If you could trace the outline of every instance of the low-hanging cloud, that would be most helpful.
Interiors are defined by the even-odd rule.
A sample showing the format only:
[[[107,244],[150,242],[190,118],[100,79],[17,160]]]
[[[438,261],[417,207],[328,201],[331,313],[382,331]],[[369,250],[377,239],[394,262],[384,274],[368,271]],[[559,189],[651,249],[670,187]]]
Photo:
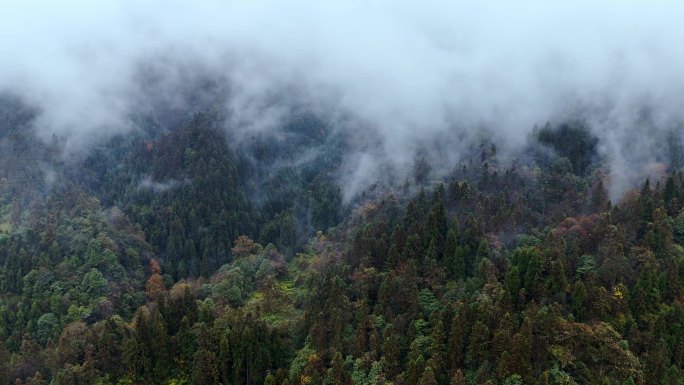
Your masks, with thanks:
[[[485,131],[506,150],[522,148],[534,124],[581,116],[591,124],[600,141],[599,149],[611,165],[613,180],[627,179],[630,170],[658,159],[656,139],[672,131],[682,140],[684,77],[679,74],[684,66],[683,24],[684,6],[662,3],[563,1],[558,2],[452,1],[275,1],[110,1],[19,2],[0,5],[0,90],[16,94],[41,111],[34,126],[45,139],[56,135],[65,139],[67,152],[76,152],[94,142],[134,128],[130,116],[164,105],[168,108],[186,109],[188,101],[177,92],[189,82],[211,80],[213,87],[231,95],[215,99],[226,112],[228,126],[237,132],[270,132],[276,129],[291,104],[303,105],[360,138],[357,150],[348,157],[343,186],[350,186],[349,196],[389,168],[404,169],[414,161],[416,152],[438,141],[452,144],[453,150],[445,155],[448,162],[458,159],[459,152]],[[624,187],[615,182],[614,197]]]

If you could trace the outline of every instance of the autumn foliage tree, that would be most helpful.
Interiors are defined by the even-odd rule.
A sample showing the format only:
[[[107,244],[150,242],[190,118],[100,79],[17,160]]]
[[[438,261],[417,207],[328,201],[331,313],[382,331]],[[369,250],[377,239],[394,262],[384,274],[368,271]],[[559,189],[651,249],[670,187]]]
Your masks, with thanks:
[[[163,278],[161,275],[161,267],[159,263],[156,259],[151,259],[149,265],[150,270],[151,274],[146,284],[146,289],[147,297],[152,300],[156,300],[166,289]]]

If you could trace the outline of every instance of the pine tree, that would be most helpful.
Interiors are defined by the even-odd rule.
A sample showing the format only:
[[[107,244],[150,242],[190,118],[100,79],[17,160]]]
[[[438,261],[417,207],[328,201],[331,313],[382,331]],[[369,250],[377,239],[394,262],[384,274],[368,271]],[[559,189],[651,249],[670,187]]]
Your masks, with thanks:
[[[454,226],[448,230],[444,251],[444,264],[452,279],[461,280],[465,278],[466,262],[463,248],[459,245],[457,231]]]
[[[264,383],[263,385],[277,385],[275,377],[269,372],[265,378]]]
[[[489,359],[490,345],[490,332],[488,327],[480,321],[477,321],[473,326],[470,335],[467,353],[467,360],[471,368],[476,368]]]
[[[349,384],[350,380],[349,375],[344,368],[344,363],[342,355],[339,351],[336,351],[333,356],[333,358],[330,369],[328,369],[326,377],[324,383],[327,385],[345,385]]]
[[[193,383],[199,385],[217,385],[219,380],[218,360],[215,353],[202,348],[195,353],[193,364]],[[248,380],[246,383],[250,383]]]
[[[457,369],[450,381],[450,385],[466,385],[466,382],[465,377],[461,369]]]
[[[420,380],[421,380],[425,370],[425,361],[422,355],[419,355],[418,357],[410,361],[408,365],[406,376],[406,383],[411,384],[418,384]],[[433,374],[433,380],[434,378],[434,372]]]
[[[431,366],[427,366],[424,371],[420,380],[419,385],[437,385],[437,380],[436,382],[434,371]]]

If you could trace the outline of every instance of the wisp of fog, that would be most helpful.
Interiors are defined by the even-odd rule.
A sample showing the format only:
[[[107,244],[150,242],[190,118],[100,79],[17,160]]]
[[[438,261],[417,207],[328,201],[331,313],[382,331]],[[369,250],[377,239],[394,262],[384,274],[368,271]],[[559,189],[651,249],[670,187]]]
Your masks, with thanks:
[[[582,117],[599,139],[599,150],[610,166],[613,198],[621,194],[630,175],[659,159],[663,137],[674,134],[681,138],[684,53],[684,5],[653,2],[527,1],[325,1],[315,0],[199,1],[65,1],[57,2],[29,1],[0,3],[0,92],[15,94],[40,111],[34,128],[43,138],[63,137],[68,152],[77,152],[112,135],[135,129],[130,117],[162,103],[180,108],[188,101],[176,95],[188,82],[208,78],[230,90],[221,107],[228,111],[226,126],[236,133],[276,132],[290,105],[296,104],[328,117],[341,130],[347,130],[360,141],[346,161],[342,183],[348,196],[385,174],[387,167],[402,170],[413,162],[416,151],[440,142],[451,146],[446,163],[455,162],[465,147],[484,135],[498,143],[502,154],[512,154],[525,144],[534,125]],[[154,73],[156,87],[147,87],[147,73]]]

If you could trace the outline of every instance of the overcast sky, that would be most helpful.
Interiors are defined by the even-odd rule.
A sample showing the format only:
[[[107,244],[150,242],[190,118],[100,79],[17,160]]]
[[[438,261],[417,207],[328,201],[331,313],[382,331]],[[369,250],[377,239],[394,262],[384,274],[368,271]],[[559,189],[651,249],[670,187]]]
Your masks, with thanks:
[[[582,112],[601,139],[601,150],[612,162],[615,176],[653,160],[653,139],[682,119],[684,83],[684,6],[679,2],[582,1],[334,1],[316,0],[286,1],[0,1],[0,89],[17,94],[42,110],[37,126],[40,133],[64,135],[74,147],[130,129],[129,117],[147,97],[139,87],[141,67],[153,67],[168,87],[159,88],[159,97],[172,103],[174,90],[196,70],[229,84],[234,93],[226,108],[235,111],[235,120],[243,130],[273,130],[284,110],[265,101],[267,97],[289,89],[293,98],[316,109],[353,115],[383,141],[380,151],[355,157],[357,174],[348,176],[357,182],[376,177],[372,168],[381,158],[400,166],[409,163],[417,144],[444,137],[466,140],[485,130],[512,149],[522,144],[534,124],[560,120]],[[639,127],[639,115],[645,106],[650,109],[656,127]],[[635,149],[625,144],[639,134],[642,145]]]

